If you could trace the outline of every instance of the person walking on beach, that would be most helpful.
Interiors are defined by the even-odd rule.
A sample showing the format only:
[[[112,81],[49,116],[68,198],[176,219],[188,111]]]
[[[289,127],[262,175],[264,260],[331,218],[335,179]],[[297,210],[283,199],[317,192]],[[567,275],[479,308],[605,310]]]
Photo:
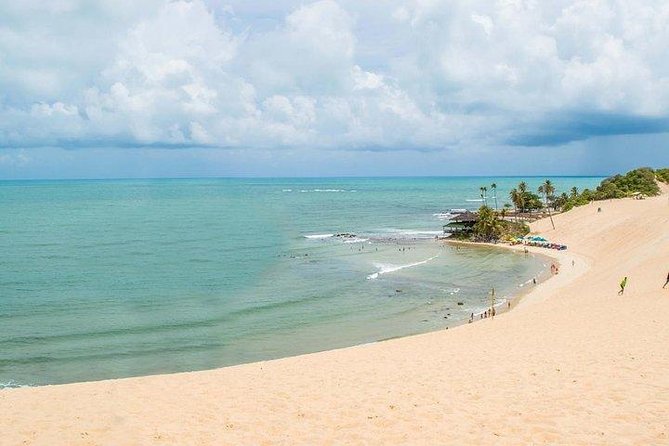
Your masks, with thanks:
[[[621,282],[620,285],[620,290],[618,293],[618,295],[623,295],[627,282],[627,276],[625,276]]]
[[[665,283],[663,286],[663,290],[669,283],[669,274],[668,272],[667,277]]]

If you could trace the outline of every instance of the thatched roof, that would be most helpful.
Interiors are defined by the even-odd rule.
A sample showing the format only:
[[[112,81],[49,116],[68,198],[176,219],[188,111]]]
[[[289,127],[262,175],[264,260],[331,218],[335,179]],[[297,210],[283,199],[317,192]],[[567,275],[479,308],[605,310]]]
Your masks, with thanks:
[[[478,221],[478,215],[475,213],[468,211],[466,211],[466,212],[454,215],[450,220],[454,222],[474,222]]]

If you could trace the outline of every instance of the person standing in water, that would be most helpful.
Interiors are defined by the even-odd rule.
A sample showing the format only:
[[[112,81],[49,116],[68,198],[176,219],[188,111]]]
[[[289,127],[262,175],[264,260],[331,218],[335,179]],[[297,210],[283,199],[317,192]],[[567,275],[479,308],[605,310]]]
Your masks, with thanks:
[[[627,276],[625,276],[621,282],[620,285],[620,290],[618,293],[618,295],[623,295],[627,282]]]

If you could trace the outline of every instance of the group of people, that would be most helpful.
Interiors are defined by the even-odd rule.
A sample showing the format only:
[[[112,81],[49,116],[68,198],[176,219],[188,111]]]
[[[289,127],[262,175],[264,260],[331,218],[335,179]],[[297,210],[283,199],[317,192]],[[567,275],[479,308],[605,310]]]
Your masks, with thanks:
[[[496,309],[492,306],[491,308],[481,313],[479,313],[479,319],[482,319],[490,317],[491,318],[495,316],[496,314]],[[474,313],[471,313],[470,318],[468,322],[471,323],[474,321],[475,315]],[[509,309],[510,307],[510,302],[509,304]]]

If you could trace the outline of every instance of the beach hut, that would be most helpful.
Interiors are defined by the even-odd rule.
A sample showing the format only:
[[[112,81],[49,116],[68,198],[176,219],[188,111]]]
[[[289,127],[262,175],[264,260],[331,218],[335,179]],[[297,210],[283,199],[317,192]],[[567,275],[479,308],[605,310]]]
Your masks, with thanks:
[[[459,233],[466,232],[470,232],[475,224],[478,220],[477,214],[470,211],[466,211],[461,213],[453,215],[451,218],[449,223],[443,226],[443,232],[447,234]]]

